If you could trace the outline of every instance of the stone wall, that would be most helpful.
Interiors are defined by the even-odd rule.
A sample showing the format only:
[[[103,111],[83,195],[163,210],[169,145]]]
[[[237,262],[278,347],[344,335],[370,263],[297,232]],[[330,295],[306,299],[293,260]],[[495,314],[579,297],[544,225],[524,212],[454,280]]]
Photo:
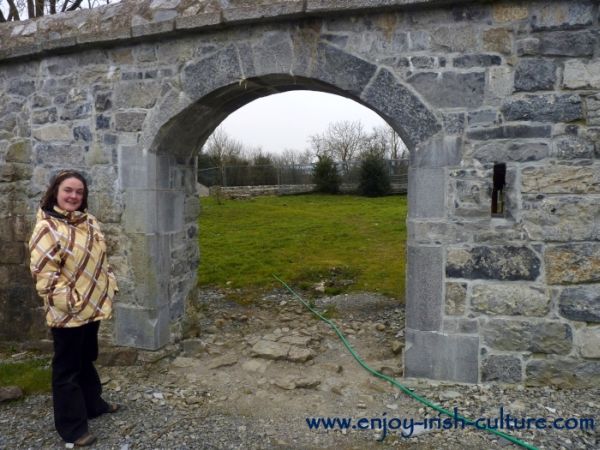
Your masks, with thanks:
[[[81,169],[91,178],[91,209],[104,224],[120,285],[114,330],[106,329],[119,344],[156,349],[178,338],[185,297],[194,281],[199,257],[197,243],[199,206],[195,189],[194,153],[225,116],[260,96],[302,88],[338,94],[358,101],[382,115],[399,133],[411,151],[409,178],[406,375],[460,381],[594,384],[600,380],[600,106],[598,1],[589,0],[454,2],[407,0],[355,1],[323,0],[266,2],[167,0],[147,0],[13,24],[0,24],[0,241],[0,330],[3,339],[35,337],[45,333],[27,270],[25,243],[32,225],[37,202],[51,175],[65,166]],[[494,165],[506,164],[505,211],[492,218],[491,199]]]

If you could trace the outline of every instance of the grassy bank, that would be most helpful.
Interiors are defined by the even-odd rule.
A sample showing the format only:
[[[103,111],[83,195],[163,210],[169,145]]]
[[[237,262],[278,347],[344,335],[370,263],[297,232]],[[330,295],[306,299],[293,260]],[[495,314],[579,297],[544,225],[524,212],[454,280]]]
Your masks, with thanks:
[[[325,280],[328,292],[361,291],[378,292],[404,299],[406,224],[407,202],[404,196],[373,198],[350,196],[302,195],[281,197],[262,197],[246,200],[224,200],[220,204],[212,198],[202,198],[202,212],[199,218],[201,262],[199,269],[199,284],[262,290],[280,285],[271,277],[273,273],[297,287],[308,287]]]
[[[0,363],[0,386],[9,386],[14,385],[18,386],[27,394],[50,391],[51,377],[51,371],[49,366],[50,362],[47,358],[30,360],[19,362],[4,362]]]

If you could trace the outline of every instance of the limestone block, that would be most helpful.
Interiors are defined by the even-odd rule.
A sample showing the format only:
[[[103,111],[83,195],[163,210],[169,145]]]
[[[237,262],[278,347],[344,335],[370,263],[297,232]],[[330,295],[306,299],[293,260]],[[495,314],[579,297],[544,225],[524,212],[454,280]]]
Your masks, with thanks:
[[[136,307],[119,303],[115,305],[115,322],[116,344],[123,346],[140,348],[150,350],[157,350],[169,343],[169,313],[167,308],[157,309],[152,309]]]
[[[475,220],[470,220],[466,222],[456,221],[447,222],[444,220],[435,219],[431,220],[419,220],[410,218],[408,222],[408,234],[411,242],[426,244],[438,244],[445,243],[458,244],[472,241],[473,237],[489,231],[489,219],[487,218],[479,221]],[[501,235],[501,239],[505,238]]]
[[[476,33],[472,26],[456,26],[452,27],[444,26],[438,26],[435,31],[431,36],[433,49],[454,52],[464,53],[479,50],[480,42]]]
[[[550,311],[550,297],[544,288],[537,286],[502,284],[481,284],[472,286],[472,292],[470,300],[471,310],[479,313],[491,315],[498,315],[545,316]]]
[[[466,303],[467,285],[466,283],[452,282],[446,282],[445,299],[445,305],[444,312],[448,315],[463,315],[465,312]]]
[[[510,121],[519,120],[526,120],[542,122],[568,122],[583,119],[583,111],[581,97],[577,95],[566,94],[562,95],[549,95],[527,95],[522,98],[515,99],[513,98],[506,100],[502,106],[501,110],[506,120]]]
[[[452,247],[448,248],[447,252],[446,275],[453,278],[481,279],[504,280],[508,281],[523,280],[535,280],[540,274],[541,260],[530,247],[506,246],[481,246],[468,248]]]
[[[23,180],[29,180],[32,174],[33,170],[32,166],[30,164],[22,163],[4,163],[0,168],[0,182],[11,182]]]
[[[521,192],[525,194],[536,194],[540,193],[547,194],[595,194],[600,193],[600,171],[598,165],[580,165],[576,164],[560,163],[560,164],[541,166],[529,166],[522,169],[521,174]]]
[[[583,196],[547,196],[539,195],[524,195],[522,201],[522,219],[523,227],[530,239],[537,241],[552,241],[567,242],[573,240],[600,240],[600,228],[598,224],[600,216],[600,204],[596,199]]]
[[[83,147],[78,145],[57,145],[46,143],[39,143],[34,145],[34,158],[37,164],[53,164],[59,166],[63,166],[67,164],[70,166],[82,166],[84,163],[85,151]]]
[[[14,79],[9,82],[8,87],[8,94],[19,96],[27,97],[35,92],[36,89],[34,80],[18,79]]]
[[[61,124],[55,124],[51,125],[47,125],[39,128],[33,128],[33,137],[38,140],[43,141],[70,141],[72,137],[72,132],[69,126]]]
[[[441,125],[433,113],[427,108],[413,91],[399,82],[395,76],[387,70],[382,69],[361,96],[362,100],[376,109],[401,131],[402,138],[409,148],[413,148],[419,143],[427,140],[441,129]]]
[[[377,67],[369,62],[332,46],[323,43],[318,45],[316,52],[316,56],[314,72],[314,76],[318,79],[339,87],[359,97],[375,73]]]
[[[25,163],[29,163],[31,159],[31,142],[28,140],[20,140],[10,144],[7,149],[5,160],[7,162]]]
[[[58,116],[57,109],[54,107],[48,108],[33,111],[31,118],[33,124],[38,125],[42,125],[56,122]]]
[[[471,129],[467,131],[467,138],[474,140],[510,139],[523,138],[549,138],[551,135],[552,129],[550,125],[526,125],[507,125],[495,127]]]
[[[407,296],[408,300],[406,306],[406,321],[407,327],[417,330],[440,330],[442,317],[443,267],[443,249],[438,246],[415,246],[409,245],[407,253],[408,264],[407,275]]]
[[[468,124],[470,127],[482,125],[498,124],[498,113],[496,109],[485,109],[468,112]]]
[[[222,20],[220,12],[206,12],[197,14],[177,17],[175,21],[175,27],[177,30],[184,29],[199,28],[203,28],[220,24]]]
[[[482,329],[483,340],[486,345],[497,350],[510,351],[524,351],[536,353],[559,354],[569,353],[572,347],[573,337],[571,327],[567,324],[555,321],[545,321],[494,319],[487,322]]]
[[[488,218],[490,214],[491,196],[490,198],[492,176],[470,177],[467,173],[471,171],[458,170],[450,172],[451,182],[448,191],[448,202],[449,214],[456,217],[483,218]]]
[[[92,110],[92,105],[90,102],[86,102],[79,100],[74,100],[64,105],[60,118],[60,119],[64,121],[70,121],[74,120],[83,119],[90,117]]]
[[[431,35],[429,32],[421,30],[409,32],[409,50],[414,51],[418,51],[429,50],[431,46]]]
[[[483,103],[485,83],[485,72],[465,72],[467,73],[445,71],[440,74],[433,72],[429,72],[417,73],[408,78],[408,82],[431,104],[438,107],[447,107],[456,108],[460,107],[473,108],[481,106]]]
[[[512,52],[512,39],[510,30],[503,28],[495,28],[483,31],[483,38],[484,48],[486,51],[495,52],[507,55]]]
[[[581,355],[585,358],[600,358],[600,327],[596,326],[589,326],[579,331],[578,336],[578,342],[580,350]]]
[[[445,174],[443,168],[409,168],[408,183],[409,205],[410,203],[409,214],[409,218],[440,218],[445,216]]]
[[[582,361],[571,358],[557,357],[550,357],[543,359],[535,359],[528,362],[526,366],[526,385],[539,386],[557,385],[563,388],[580,387],[597,387],[600,382],[600,361]]]
[[[489,355],[482,361],[481,372],[481,377],[483,382],[489,382],[494,381],[506,383],[518,383],[522,381],[522,366],[521,361],[517,356],[501,355]]]
[[[528,18],[529,14],[528,6],[524,5],[517,5],[513,4],[509,5],[503,4],[494,4],[492,10],[492,15],[493,19],[497,22],[512,22],[522,20]]]
[[[157,156],[153,153],[143,151],[137,147],[121,146],[118,151],[119,171],[119,181],[120,185],[123,189],[136,188],[151,188],[155,187],[156,180],[155,179],[157,167]]]
[[[2,249],[2,252],[0,252],[0,264],[20,264],[24,262],[25,254],[26,254],[25,249],[26,245],[22,242],[8,242],[4,241],[0,241],[0,245]]]
[[[171,258],[168,236],[142,234],[128,234],[131,265],[136,286],[135,298],[138,306],[154,310],[164,308],[169,304],[169,297],[168,288]]]
[[[547,56],[562,56],[583,57],[592,56],[594,52],[594,48],[596,41],[594,34],[588,30],[582,31],[559,31],[543,33],[538,33],[539,45],[536,54]]]
[[[158,230],[157,207],[157,192],[153,190],[139,190],[129,189],[123,193],[125,205],[123,216],[123,222],[127,232],[140,233],[156,233]]]
[[[514,82],[515,86],[515,91],[526,91],[553,90],[557,79],[557,68],[554,61],[542,59],[529,59],[521,59],[516,65]]]
[[[135,108],[141,108],[148,109],[153,107],[156,103],[161,91],[161,87],[159,82],[154,80],[145,80],[143,81],[122,81],[115,86],[113,98],[115,107],[124,109]],[[99,100],[96,97],[96,102]]]
[[[477,334],[479,327],[479,323],[477,319],[471,319],[455,317],[446,317],[443,321],[443,330],[445,333],[462,334]]]
[[[600,126],[600,93],[595,95],[586,97],[585,99],[587,114],[587,119],[588,125],[593,126]],[[593,130],[588,128],[588,132],[590,132],[594,134],[596,145],[596,153],[597,157],[600,157],[600,133],[597,129]]]
[[[126,112],[117,112],[115,115],[115,127],[117,131],[133,132],[141,130],[147,113],[140,111],[128,111]]]
[[[544,257],[546,272],[546,279],[549,284],[564,284],[587,283],[600,282],[600,243],[594,242],[582,242],[557,245],[547,245],[545,250]]]
[[[586,0],[570,0],[569,2],[561,3],[545,3],[537,4],[532,17],[532,28],[536,31],[555,28],[566,29],[584,26],[592,24],[593,16],[593,4]]]
[[[274,73],[292,73],[293,56],[292,43],[289,36],[289,33],[285,32],[274,31],[262,34],[261,39],[252,45],[253,66],[258,75],[262,75]]]
[[[497,55],[485,54],[469,54],[456,57],[453,60],[453,66],[459,68],[487,67],[492,66],[496,66],[500,65],[502,61],[501,57]]]
[[[588,62],[576,59],[572,59],[565,62],[564,64],[563,87],[567,89],[577,89],[600,88],[600,60],[593,60]]]
[[[550,152],[550,147],[545,141],[534,141],[524,142],[516,140],[486,142],[482,144],[475,144],[471,151],[466,152],[466,156],[470,156],[475,159],[483,163],[510,162],[524,162],[541,160],[549,156]]]
[[[559,308],[560,314],[564,317],[572,320],[599,323],[600,321],[600,285],[585,285],[587,286],[571,287],[565,288],[561,293],[559,299]]]
[[[466,119],[464,113],[443,113],[443,119],[444,129],[446,134],[453,135],[462,135],[464,132]]]
[[[591,140],[583,137],[568,135],[554,137],[552,144],[552,149],[550,156],[559,159],[594,159],[595,145]]]
[[[192,100],[197,100],[213,90],[238,82],[243,76],[240,66],[238,57],[238,53],[234,45],[230,45],[202,59],[188,62],[182,70],[181,79],[183,90]]]
[[[161,233],[168,233],[180,231],[183,229],[184,204],[185,197],[184,193],[180,191],[164,191],[162,190],[157,192],[158,210],[157,214],[158,218],[158,231]]]
[[[417,146],[416,149],[410,152],[411,167],[418,167],[439,168],[449,166],[456,166],[460,164],[461,160],[461,156],[462,142],[460,138],[451,136],[437,136]]]
[[[478,382],[478,360],[479,338],[475,336],[444,334],[436,332],[418,331],[407,329],[405,355],[405,377],[423,377],[442,380],[448,380],[461,382],[474,383]]]

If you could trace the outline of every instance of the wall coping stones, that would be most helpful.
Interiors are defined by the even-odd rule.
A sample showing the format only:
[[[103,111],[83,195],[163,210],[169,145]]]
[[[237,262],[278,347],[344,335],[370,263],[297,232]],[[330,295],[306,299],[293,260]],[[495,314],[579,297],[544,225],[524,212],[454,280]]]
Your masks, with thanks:
[[[151,0],[144,0],[103,6],[89,10],[76,11],[16,22],[0,23],[0,62],[78,49],[83,46],[105,46],[132,40],[137,41],[144,38],[153,39],[170,35],[177,31],[202,31],[216,27],[225,28],[243,23],[261,23],[294,17],[307,18],[343,13],[374,12],[438,5],[475,2],[474,0],[258,0],[251,2],[244,0],[233,0],[220,7],[205,0],[183,0],[179,2],[166,2]]]

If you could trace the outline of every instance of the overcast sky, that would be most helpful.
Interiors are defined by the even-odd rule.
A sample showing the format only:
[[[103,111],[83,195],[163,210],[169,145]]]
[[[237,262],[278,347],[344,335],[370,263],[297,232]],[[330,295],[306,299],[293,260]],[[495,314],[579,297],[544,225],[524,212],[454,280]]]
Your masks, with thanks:
[[[312,91],[292,91],[284,93],[272,95],[255,100],[231,114],[221,125],[228,135],[243,143],[245,147],[252,148],[260,146],[264,150],[271,153],[279,153],[287,148],[300,151],[309,147],[308,140],[309,136],[325,131],[331,122],[346,121],[361,121],[366,131],[370,131],[374,127],[386,124],[382,118],[374,112],[358,103],[340,96]]]

